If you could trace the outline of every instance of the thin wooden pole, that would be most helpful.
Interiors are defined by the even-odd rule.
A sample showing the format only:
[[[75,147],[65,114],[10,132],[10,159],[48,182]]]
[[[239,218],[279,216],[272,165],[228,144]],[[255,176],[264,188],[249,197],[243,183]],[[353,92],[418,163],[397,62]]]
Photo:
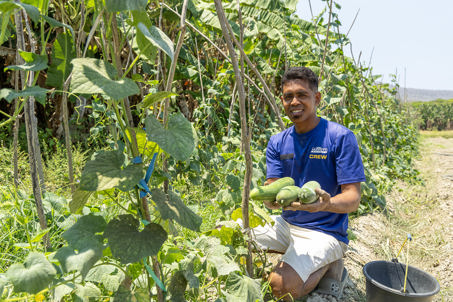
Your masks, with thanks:
[[[44,213],[42,202],[42,194],[44,187],[44,181],[39,143],[37,135],[37,123],[34,111],[34,107],[35,101],[34,97],[29,97],[26,101],[24,108],[27,139],[28,150],[30,170],[35,204],[41,229],[43,230],[47,229],[47,222]],[[16,20],[16,32],[18,36],[18,43],[22,43],[21,47],[25,51],[25,45],[24,32],[22,22],[24,19],[29,37],[29,43],[33,53],[35,49],[35,45],[28,22],[26,12],[22,9],[23,19],[19,16]],[[51,247],[50,240],[48,234],[43,235],[43,243],[46,249],[50,249]],[[33,86],[34,80],[34,73],[30,72],[28,75],[28,84]],[[24,76],[21,81],[23,87],[27,81],[24,73],[20,73]],[[40,178],[40,173],[42,174]]]
[[[249,215],[249,202],[250,186],[252,174],[252,163],[250,145],[247,126],[246,108],[245,104],[246,100],[245,91],[242,74],[239,65],[233,43],[226,25],[227,23],[226,17],[220,0],[214,0],[217,13],[222,29],[223,36],[226,42],[230,55],[236,79],[239,97],[241,124],[241,142],[242,150],[244,153],[246,164],[246,169],[243,186],[242,197],[242,212],[243,226],[248,237],[250,238]],[[250,241],[247,241],[248,253],[246,260],[246,269],[249,276],[253,278],[253,269],[251,251],[251,245]]]

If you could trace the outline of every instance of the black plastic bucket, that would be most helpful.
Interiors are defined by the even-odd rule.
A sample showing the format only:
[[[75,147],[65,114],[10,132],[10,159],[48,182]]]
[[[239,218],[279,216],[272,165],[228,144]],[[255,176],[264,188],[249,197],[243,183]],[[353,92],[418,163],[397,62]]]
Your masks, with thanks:
[[[438,293],[440,289],[438,281],[431,275],[419,269],[409,265],[406,286],[406,292],[403,293],[406,265],[401,263],[385,261],[374,261],[366,264],[363,268],[363,272],[366,278],[366,290],[367,302],[423,302],[431,301],[434,295]]]

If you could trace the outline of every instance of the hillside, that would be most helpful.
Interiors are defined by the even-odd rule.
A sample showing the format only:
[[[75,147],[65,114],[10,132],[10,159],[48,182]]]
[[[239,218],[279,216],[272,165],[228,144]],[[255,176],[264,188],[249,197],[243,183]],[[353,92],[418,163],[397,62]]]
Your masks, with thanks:
[[[407,97],[407,101],[411,102],[418,101],[431,101],[439,99],[443,99],[447,100],[449,99],[453,99],[453,90],[436,90],[424,89],[408,88],[404,89],[404,87],[400,87],[399,94],[401,100],[404,100],[404,96],[406,92]]]

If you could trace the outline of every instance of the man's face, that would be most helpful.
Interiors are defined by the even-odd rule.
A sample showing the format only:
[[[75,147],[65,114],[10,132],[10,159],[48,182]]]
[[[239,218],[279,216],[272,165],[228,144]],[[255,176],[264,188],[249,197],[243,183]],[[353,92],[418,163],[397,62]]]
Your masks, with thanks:
[[[319,92],[312,91],[307,81],[298,79],[287,82],[283,87],[283,93],[281,97],[286,114],[295,125],[298,132],[299,132],[311,127],[317,120],[316,109],[319,104],[321,96]]]

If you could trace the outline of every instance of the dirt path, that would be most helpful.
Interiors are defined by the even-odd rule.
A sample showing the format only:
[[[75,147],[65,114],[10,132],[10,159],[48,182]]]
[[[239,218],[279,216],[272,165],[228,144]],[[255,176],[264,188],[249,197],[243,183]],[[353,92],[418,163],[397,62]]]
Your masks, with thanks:
[[[441,287],[440,293],[435,296],[433,301],[453,301],[453,150],[453,139],[439,138],[427,138],[422,140],[421,157],[416,164],[424,181],[424,185],[398,184],[386,198],[388,206],[388,215],[377,213],[359,217],[350,221],[350,227],[356,238],[351,240],[349,250],[346,255],[345,264],[349,272],[349,278],[344,293],[344,297],[339,301],[366,301],[365,278],[362,272],[363,265],[373,260],[390,260],[396,256],[408,233],[412,234],[413,240],[410,244],[409,257],[409,264],[421,269],[437,278]],[[313,294],[308,297],[307,302],[324,301],[336,301],[334,298]],[[406,247],[397,259],[401,262],[406,263]]]

